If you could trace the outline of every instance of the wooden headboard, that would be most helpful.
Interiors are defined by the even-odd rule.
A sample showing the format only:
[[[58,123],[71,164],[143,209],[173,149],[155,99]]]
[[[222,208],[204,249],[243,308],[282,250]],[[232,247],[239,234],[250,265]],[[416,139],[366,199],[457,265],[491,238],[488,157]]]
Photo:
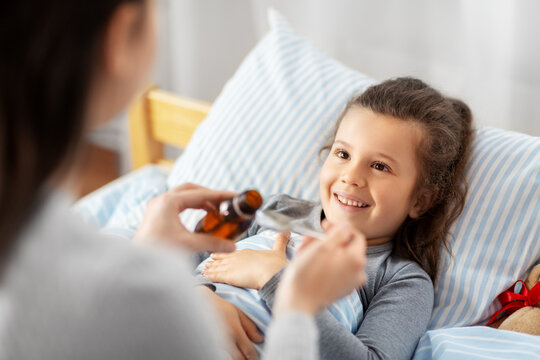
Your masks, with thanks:
[[[196,128],[207,115],[211,107],[210,103],[187,98],[158,89],[152,88],[134,99],[129,108],[129,126],[132,170],[150,163],[171,166],[174,160],[165,158],[163,149],[165,144],[185,148]]]

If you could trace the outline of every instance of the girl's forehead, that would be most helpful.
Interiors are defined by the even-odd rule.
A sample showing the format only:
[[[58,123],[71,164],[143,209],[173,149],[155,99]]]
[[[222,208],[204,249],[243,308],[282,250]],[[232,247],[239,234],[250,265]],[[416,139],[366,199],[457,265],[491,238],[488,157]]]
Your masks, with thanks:
[[[353,107],[347,111],[338,128],[334,142],[338,143],[342,142],[350,145],[352,151],[359,150],[386,154],[391,157],[405,161],[416,161],[417,151],[424,134],[422,126],[417,121],[400,119],[392,116],[376,113],[370,110],[359,107]]]
[[[356,106],[349,109],[345,114],[337,130],[336,135],[352,137],[366,137],[366,135],[379,135],[376,137],[389,138],[410,138],[410,140],[420,140],[423,136],[423,127],[417,121],[406,119],[402,119],[389,115],[377,113],[369,109]]]

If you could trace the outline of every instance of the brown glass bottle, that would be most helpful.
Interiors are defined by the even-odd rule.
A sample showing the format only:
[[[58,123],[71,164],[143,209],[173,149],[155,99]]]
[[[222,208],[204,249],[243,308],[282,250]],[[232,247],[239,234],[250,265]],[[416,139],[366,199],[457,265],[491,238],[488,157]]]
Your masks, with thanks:
[[[262,197],[257,190],[252,189],[243,192],[236,196],[230,199],[222,201],[219,206],[219,210],[208,212],[206,216],[199,221],[195,228],[195,232],[209,234],[223,238],[234,240],[243,234],[250,226],[257,210],[262,204]]]

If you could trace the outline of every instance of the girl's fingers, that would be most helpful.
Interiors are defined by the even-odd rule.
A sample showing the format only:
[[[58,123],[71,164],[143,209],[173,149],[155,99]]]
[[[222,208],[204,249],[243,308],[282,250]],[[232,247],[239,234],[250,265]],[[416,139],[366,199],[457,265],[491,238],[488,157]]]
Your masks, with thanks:
[[[253,341],[257,343],[261,343],[264,339],[263,335],[260,333],[257,327],[243,312],[240,311],[238,312],[240,321],[243,328],[248,337]]]
[[[241,325],[240,328],[235,330],[237,331],[236,340],[236,345],[238,349],[243,356],[244,359],[258,359],[257,355],[252,343]],[[239,318],[241,322],[241,316]],[[240,315],[240,311],[239,314]]]
[[[212,253],[210,254],[210,258],[214,260],[221,260],[231,255],[230,253],[223,253],[215,252],[217,253]],[[229,239],[228,241],[230,241]]]
[[[273,250],[277,251],[281,253],[285,253],[286,251],[287,245],[289,241],[290,237],[290,232],[282,232],[276,236],[273,246]]]

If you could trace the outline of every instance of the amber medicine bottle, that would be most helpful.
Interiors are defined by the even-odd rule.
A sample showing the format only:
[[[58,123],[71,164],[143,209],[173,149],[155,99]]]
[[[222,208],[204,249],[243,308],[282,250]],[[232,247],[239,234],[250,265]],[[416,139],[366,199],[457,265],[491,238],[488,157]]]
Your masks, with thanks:
[[[262,197],[257,190],[252,189],[243,192],[232,198],[221,202],[218,210],[208,212],[198,223],[195,228],[195,232],[209,234],[223,238],[234,240],[242,235],[250,226],[255,216],[256,211],[263,203]]]

